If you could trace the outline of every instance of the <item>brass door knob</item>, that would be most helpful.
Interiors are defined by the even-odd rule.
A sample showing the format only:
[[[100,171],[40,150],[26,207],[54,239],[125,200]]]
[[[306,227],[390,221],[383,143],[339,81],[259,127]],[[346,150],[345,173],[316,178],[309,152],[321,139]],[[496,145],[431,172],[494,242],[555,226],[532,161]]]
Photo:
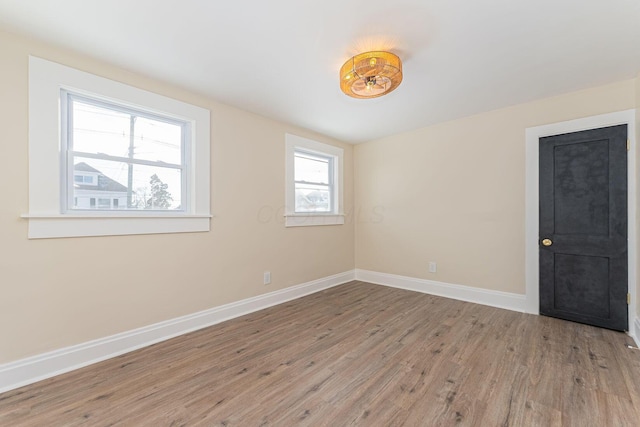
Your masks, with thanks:
[[[552,245],[553,243],[551,239],[546,238],[542,240],[542,244],[543,246],[547,246],[547,247]]]

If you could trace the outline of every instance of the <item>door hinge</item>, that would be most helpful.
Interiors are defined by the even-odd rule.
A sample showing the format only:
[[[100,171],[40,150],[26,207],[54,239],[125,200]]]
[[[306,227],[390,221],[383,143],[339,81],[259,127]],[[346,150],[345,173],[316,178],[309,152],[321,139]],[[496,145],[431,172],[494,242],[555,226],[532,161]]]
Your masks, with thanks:
[[[631,140],[627,139],[626,148],[627,146],[627,151],[630,151],[630,141]]]
[[[627,305],[630,305],[631,303],[631,297],[630,293],[627,293]]]

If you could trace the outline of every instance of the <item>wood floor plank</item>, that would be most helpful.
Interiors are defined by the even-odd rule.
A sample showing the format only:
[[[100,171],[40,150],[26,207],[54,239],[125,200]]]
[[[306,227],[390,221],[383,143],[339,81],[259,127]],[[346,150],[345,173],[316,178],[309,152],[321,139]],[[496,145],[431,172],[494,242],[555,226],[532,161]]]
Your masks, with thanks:
[[[232,320],[0,395],[0,426],[62,425],[67,426],[333,426],[574,426],[639,426],[640,414],[640,351],[626,348],[632,341],[625,334],[540,316],[529,315],[356,281]]]

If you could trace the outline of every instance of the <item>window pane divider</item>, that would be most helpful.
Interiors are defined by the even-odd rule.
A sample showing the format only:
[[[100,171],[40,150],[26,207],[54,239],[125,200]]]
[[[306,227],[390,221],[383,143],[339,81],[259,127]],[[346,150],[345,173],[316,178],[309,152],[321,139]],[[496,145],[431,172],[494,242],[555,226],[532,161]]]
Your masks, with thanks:
[[[144,165],[158,167],[162,167],[176,169],[183,169],[183,165],[174,164],[158,161],[152,161],[127,157],[112,156],[112,155],[81,152],[75,151],[71,151],[72,157],[80,157],[114,161],[125,163]]]
[[[330,187],[330,184],[328,183],[317,182],[309,181],[293,181],[297,184],[303,184],[321,186],[326,187]]]

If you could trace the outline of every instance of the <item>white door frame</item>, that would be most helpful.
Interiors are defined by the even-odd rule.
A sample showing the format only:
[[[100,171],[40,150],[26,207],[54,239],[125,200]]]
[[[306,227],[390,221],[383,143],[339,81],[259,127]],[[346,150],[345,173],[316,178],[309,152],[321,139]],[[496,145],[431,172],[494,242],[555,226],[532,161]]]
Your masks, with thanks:
[[[526,128],[526,179],[525,202],[526,215],[525,222],[525,270],[526,292],[526,312],[535,314],[539,314],[539,249],[538,245],[539,231],[539,138],[549,136],[622,124],[628,124],[628,138],[630,142],[630,150],[628,154],[628,290],[631,296],[631,302],[628,307],[629,319],[628,329],[632,334],[635,320],[636,294],[636,155],[636,138],[635,109],[623,111],[534,127]]]

